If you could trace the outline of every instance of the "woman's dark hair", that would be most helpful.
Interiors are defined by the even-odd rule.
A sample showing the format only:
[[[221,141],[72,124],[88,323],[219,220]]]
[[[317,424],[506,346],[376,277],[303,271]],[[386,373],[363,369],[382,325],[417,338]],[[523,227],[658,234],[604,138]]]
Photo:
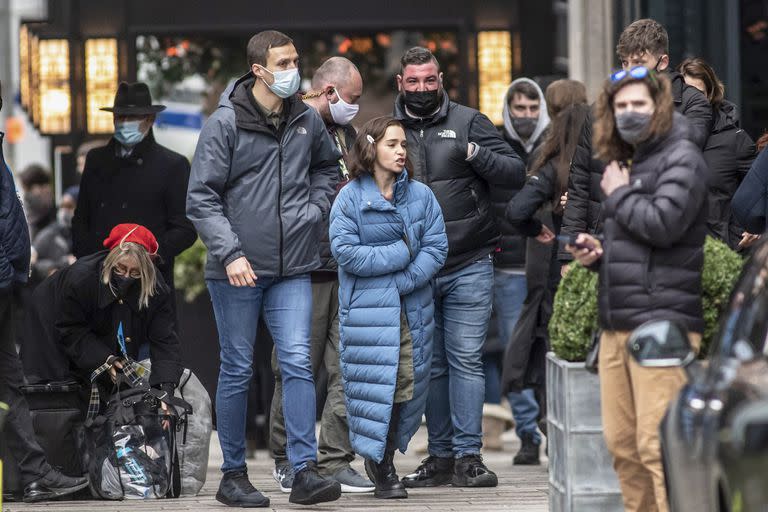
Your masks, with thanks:
[[[572,80],[557,80],[548,86],[545,93],[547,108],[552,120],[541,146],[537,151],[530,169],[531,174],[538,172],[548,162],[555,159],[556,179],[556,193],[553,199],[553,210],[557,213],[561,212],[560,197],[567,190],[571,164],[581,132],[589,110],[587,103],[586,89],[583,83]]]
[[[629,84],[642,83],[647,87],[655,106],[646,140],[654,139],[668,133],[672,129],[674,110],[674,105],[671,93],[671,84],[668,78],[663,74],[650,70],[644,78],[634,78],[629,73],[621,80],[614,82],[609,78],[605,83],[603,89],[595,105],[595,117],[593,127],[593,148],[597,159],[605,161],[618,161],[630,159],[634,153],[634,148],[621,138],[616,127],[613,101],[617,92]]]
[[[713,68],[707,62],[700,58],[687,58],[678,67],[678,71],[685,76],[689,76],[700,80],[704,83],[705,89],[704,93],[711,105],[717,109],[724,99],[724,85],[718,78]]]
[[[359,177],[364,174],[373,175],[376,158],[376,145],[385,135],[387,128],[394,126],[398,126],[405,130],[401,122],[395,119],[391,116],[382,116],[370,120],[363,125],[359,132],[350,152],[350,160],[347,167],[351,178],[354,179]],[[411,169],[410,162],[406,154],[406,158],[405,169]],[[370,143],[369,135],[375,141]]]

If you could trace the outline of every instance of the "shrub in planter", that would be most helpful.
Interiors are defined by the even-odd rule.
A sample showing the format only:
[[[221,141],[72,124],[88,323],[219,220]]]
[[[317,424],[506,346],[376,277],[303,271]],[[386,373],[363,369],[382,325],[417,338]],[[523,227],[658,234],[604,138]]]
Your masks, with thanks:
[[[174,263],[174,278],[176,290],[183,292],[184,300],[188,303],[192,303],[206,288],[204,277],[204,270],[207,254],[207,250],[202,241],[198,238],[193,245],[176,257]]]
[[[575,263],[567,275],[562,279],[554,300],[553,311],[549,326],[551,348],[557,356],[568,361],[584,361],[590,345],[592,335],[598,327],[597,302],[597,274]],[[702,298],[705,326],[700,356],[705,356],[712,340],[718,334],[718,317],[727,304],[732,289],[740,273],[743,263],[742,257],[722,242],[707,236],[704,247],[704,264],[702,276],[703,293]]]

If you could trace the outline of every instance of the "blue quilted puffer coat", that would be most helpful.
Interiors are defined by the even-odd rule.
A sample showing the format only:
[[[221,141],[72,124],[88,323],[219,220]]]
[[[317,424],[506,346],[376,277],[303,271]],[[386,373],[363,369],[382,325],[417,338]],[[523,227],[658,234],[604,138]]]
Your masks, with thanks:
[[[394,184],[394,199],[391,203],[383,197],[371,176],[365,175],[352,181],[342,189],[332,208],[330,227],[331,249],[338,263],[340,287],[339,296],[340,344],[342,376],[346,398],[351,445],[357,454],[378,462],[383,458],[393,403],[399,361],[401,308],[405,311],[413,341],[414,394],[411,400],[401,405],[397,437],[398,448],[404,452],[411,438],[418,428],[426,404],[431,364],[434,327],[434,305],[431,281],[445,263],[448,246],[441,209],[431,190],[420,182],[410,181],[405,170]]]
[[[12,175],[4,160],[2,149],[4,134],[0,131],[0,289],[8,289],[16,283],[25,283],[28,279],[30,259],[30,236],[21,202],[17,194]]]

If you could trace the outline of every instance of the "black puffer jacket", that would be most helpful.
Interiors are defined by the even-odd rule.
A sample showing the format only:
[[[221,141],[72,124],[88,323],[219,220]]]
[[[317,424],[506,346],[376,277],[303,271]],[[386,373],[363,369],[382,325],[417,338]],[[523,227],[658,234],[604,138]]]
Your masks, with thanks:
[[[602,231],[601,206],[603,195],[600,186],[603,172],[606,164],[592,157],[592,135],[594,112],[590,113],[584,125],[581,138],[573,159],[568,190],[568,199],[564,213],[562,230],[563,234],[572,235],[584,232],[594,234]],[[705,96],[694,87],[685,84],[681,74],[670,70],[667,75],[671,81],[672,94],[676,111],[684,115],[689,120],[690,128],[686,137],[700,148],[704,147],[712,125],[712,109]],[[557,256],[562,261],[571,261],[572,257],[562,247]]]
[[[449,246],[447,262],[441,271],[443,275],[461,269],[494,250],[500,234],[492,213],[489,187],[502,184],[520,188],[525,180],[525,165],[500,135],[488,118],[476,110],[454,103],[444,94],[440,110],[432,118],[413,118],[406,113],[402,96],[398,96],[395,104],[394,117],[405,124],[413,178],[427,184],[433,191],[441,207],[445,222]],[[470,142],[477,144],[477,151],[467,160],[467,147]]]
[[[673,127],[667,136],[641,144],[634,154],[629,184],[614,191],[604,202],[604,254],[598,262],[600,269],[598,304],[600,325],[603,329],[629,331],[647,321],[664,319],[679,321],[691,332],[703,332],[701,275],[704,255],[703,246],[706,233],[706,165],[699,149],[687,138],[688,122],[682,115],[675,114]]]
[[[710,235],[725,242],[733,249],[737,248],[743,229],[734,219],[731,210],[731,202],[734,195],[749,169],[756,155],[755,144],[749,135],[740,128],[736,106],[725,100],[715,112],[715,124],[703,152],[704,157],[709,169],[708,213],[707,226]]]

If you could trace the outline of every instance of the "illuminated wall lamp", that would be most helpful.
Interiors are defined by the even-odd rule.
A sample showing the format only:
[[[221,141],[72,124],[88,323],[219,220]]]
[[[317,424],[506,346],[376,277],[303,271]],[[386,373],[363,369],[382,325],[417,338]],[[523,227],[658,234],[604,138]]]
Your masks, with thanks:
[[[480,111],[487,115],[494,124],[499,125],[503,123],[502,113],[505,95],[511,79],[512,64],[511,41],[510,31],[484,31],[478,33],[477,40],[479,89],[479,101]]]
[[[29,108],[30,100],[29,98],[30,94],[30,35],[27,25],[21,24],[19,32],[19,53],[20,75],[20,87],[21,103],[24,109]]]
[[[38,42],[39,50],[38,68],[39,84],[39,124],[40,132],[44,134],[65,134],[71,132],[71,115],[72,107],[70,83],[69,44],[66,39],[43,39]]]
[[[35,127],[39,126],[40,97],[39,92],[39,38],[36,34],[31,33],[29,39],[29,78],[30,82],[29,91],[28,112],[32,122]]]
[[[111,105],[118,85],[118,64],[117,39],[101,38],[99,39],[88,39],[85,44],[86,86],[87,116],[87,132],[94,134],[112,133],[113,129],[113,119],[112,114],[98,110],[102,107]]]

